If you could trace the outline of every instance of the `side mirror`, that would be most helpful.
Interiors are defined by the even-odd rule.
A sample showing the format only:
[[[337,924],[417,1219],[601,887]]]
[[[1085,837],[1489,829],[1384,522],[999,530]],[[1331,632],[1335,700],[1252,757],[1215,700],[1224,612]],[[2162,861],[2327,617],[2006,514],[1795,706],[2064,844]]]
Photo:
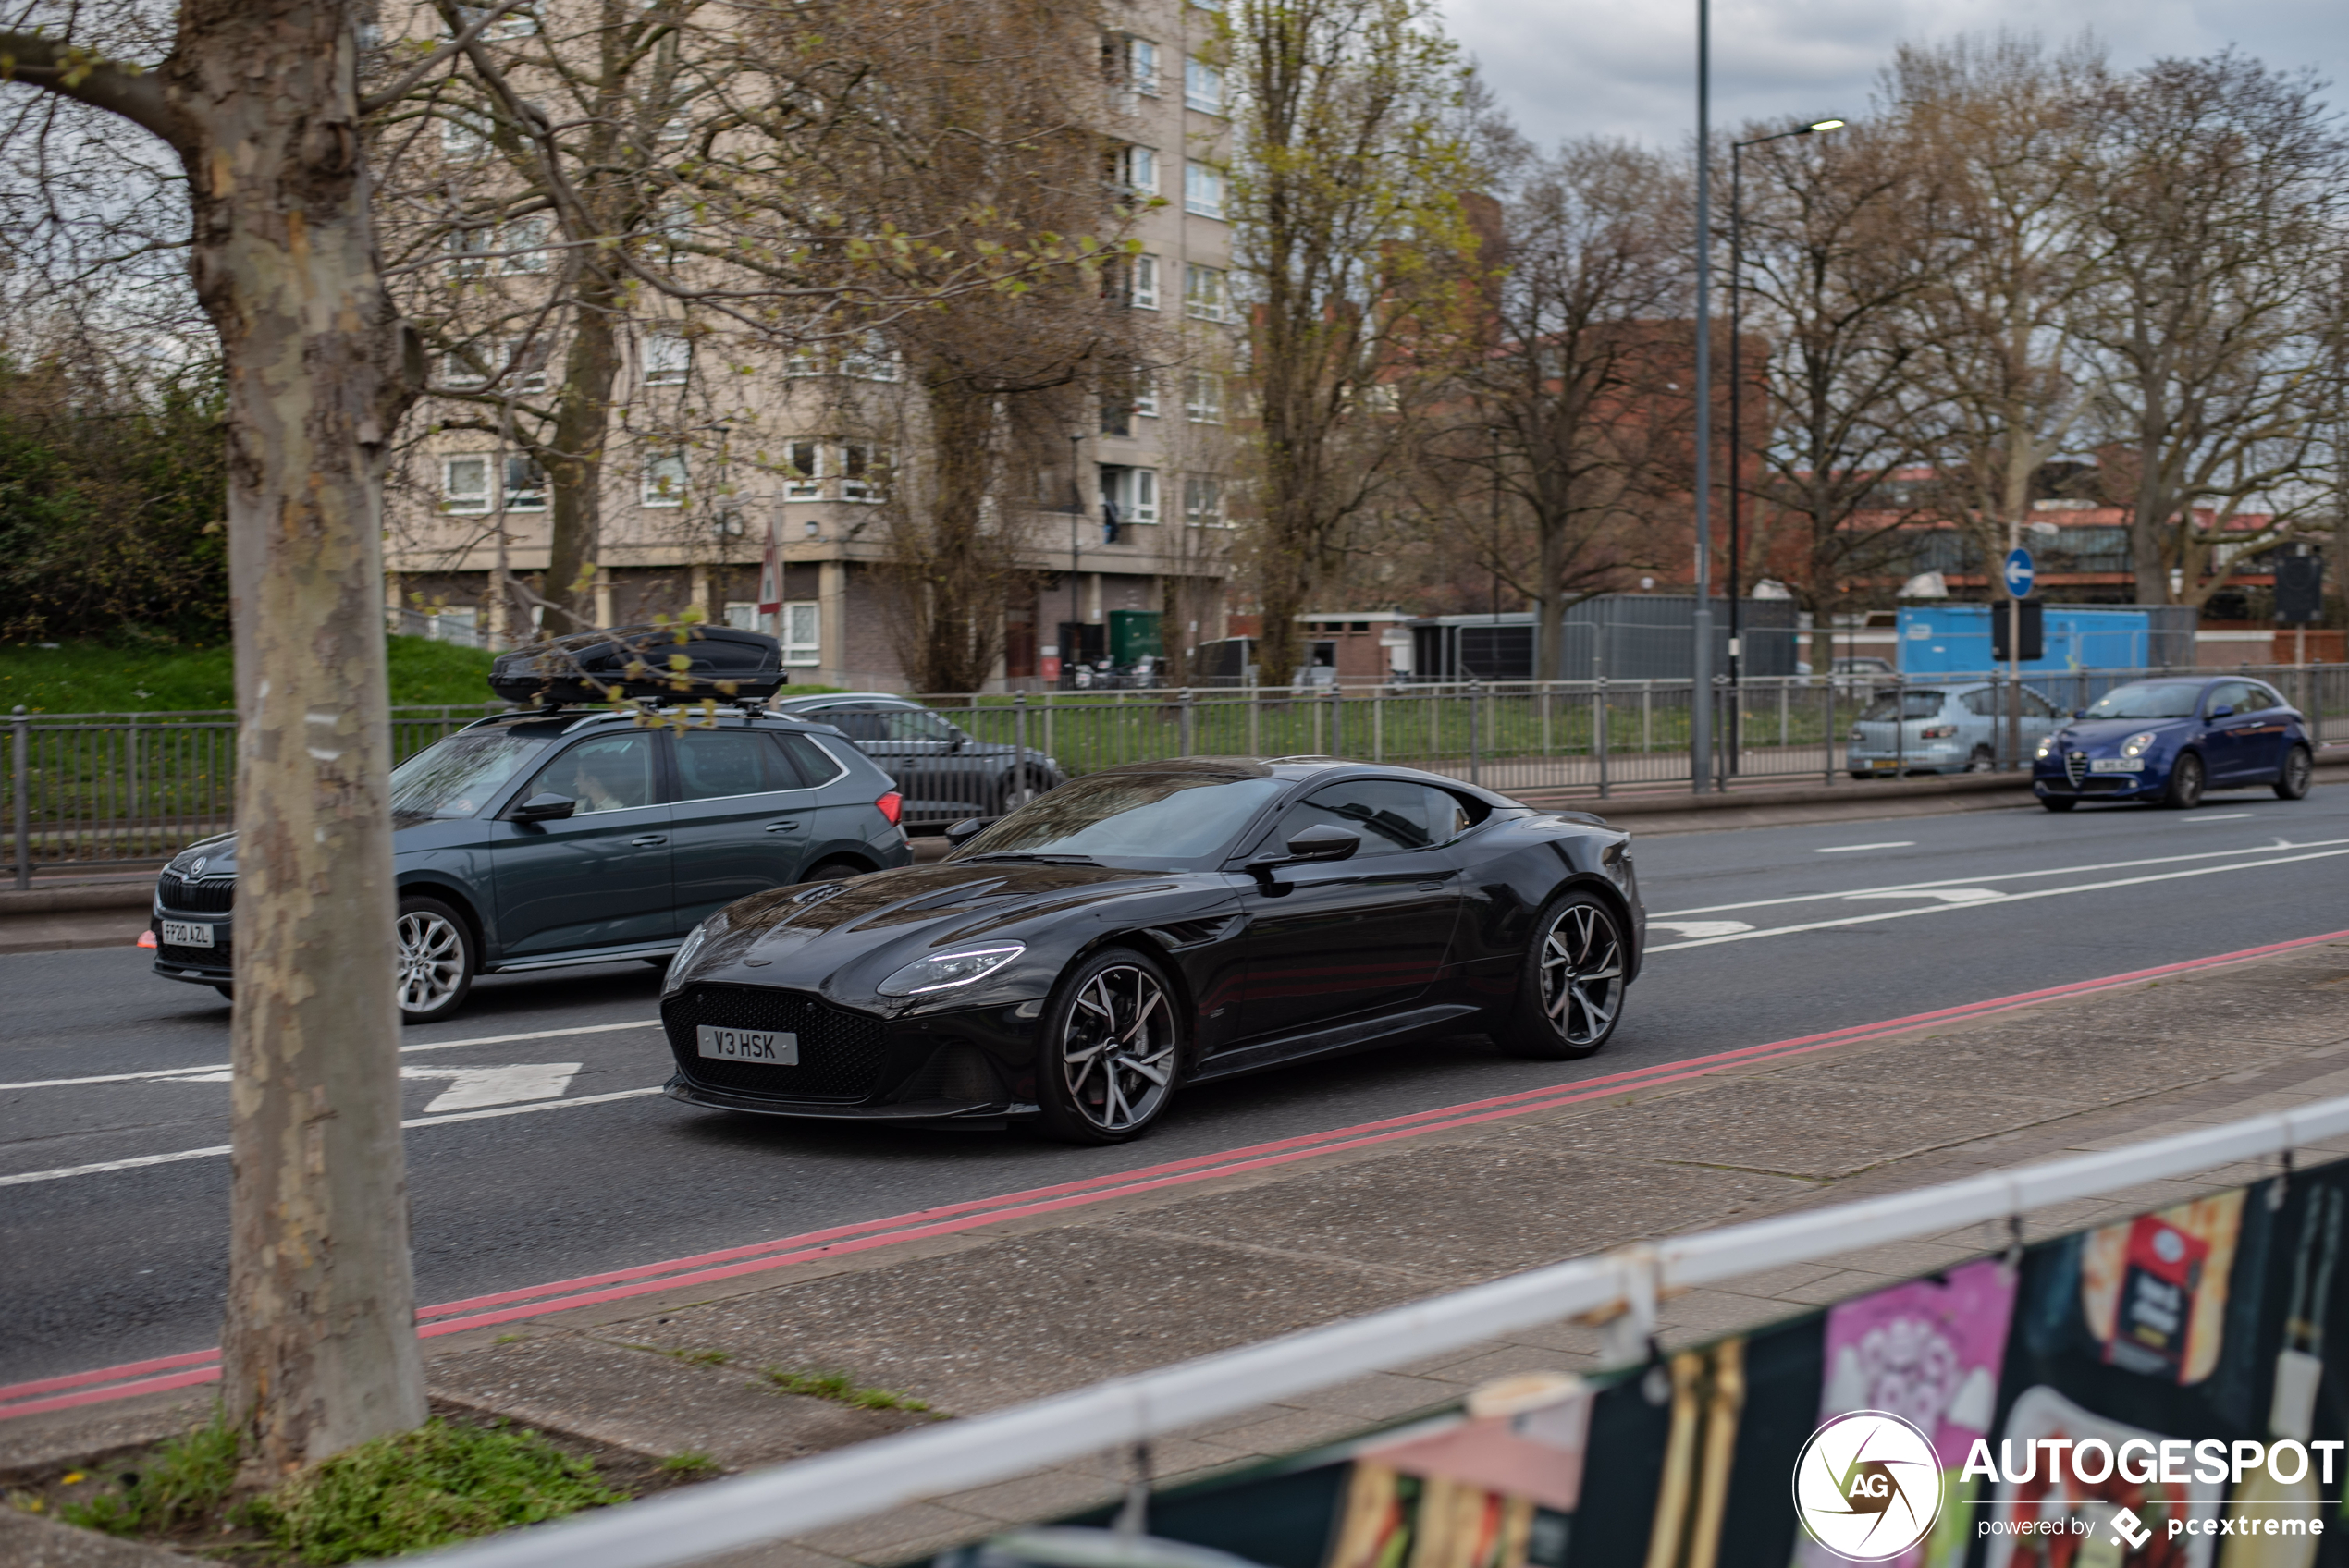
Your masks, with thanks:
[[[2208,716],[2210,719],[2214,720],[2232,716],[2236,710],[2232,704],[2220,704],[2212,708]]]
[[[1289,861],[1299,863],[1344,860],[1355,854],[1361,843],[1359,833],[1324,823],[1306,828],[1286,840]]]
[[[958,821],[948,826],[943,834],[950,846],[958,847],[973,839],[985,830],[989,824],[985,819],[971,818]]]
[[[534,822],[568,818],[574,815],[578,803],[575,799],[551,794],[540,794],[533,797],[510,813],[510,819],[519,822]]]
[[[2071,717],[2075,720],[2084,719],[2086,716],[2086,710],[2083,708],[2076,708],[2071,711]]]
[[[1248,864],[1244,870],[1256,876],[1268,891],[1275,888],[1270,875],[1273,869],[1287,864],[1342,860],[1353,856],[1361,841],[1358,833],[1327,823],[1306,827],[1285,840],[1285,855],[1261,856]]]

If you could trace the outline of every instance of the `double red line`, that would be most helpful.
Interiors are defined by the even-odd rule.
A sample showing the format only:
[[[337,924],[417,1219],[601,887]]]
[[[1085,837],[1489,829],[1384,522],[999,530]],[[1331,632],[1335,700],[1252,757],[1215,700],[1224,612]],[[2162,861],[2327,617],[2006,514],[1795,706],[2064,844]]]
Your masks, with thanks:
[[[1072,1182],[821,1230],[757,1243],[483,1295],[418,1310],[419,1337],[428,1338],[814,1262],[990,1225],[1569,1105],[1942,1023],[1951,1023],[2344,939],[2345,930],[1563,1084]],[[210,1349],[0,1387],[0,1419],[192,1386],[219,1378],[219,1352]]]

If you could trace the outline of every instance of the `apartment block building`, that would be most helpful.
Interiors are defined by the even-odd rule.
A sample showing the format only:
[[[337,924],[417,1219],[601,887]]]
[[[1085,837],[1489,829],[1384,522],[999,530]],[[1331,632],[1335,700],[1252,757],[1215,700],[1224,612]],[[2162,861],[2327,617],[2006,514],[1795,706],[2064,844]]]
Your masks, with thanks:
[[[1103,282],[1144,330],[1148,371],[1102,394],[1070,437],[1067,466],[1036,475],[1033,492],[990,498],[1028,584],[1003,606],[1003,653],[989,689],[1029,689],[1064,680],[1076,660],[1106,658],[1112,612],[1160,614],[1170,651],[1224,635],[1237,332],[1227,197],[1231,141],[1217,0],[1103,0],[1100,45],[1105,205],[1142,206],[1129,230],[1141,248]],[[756,608],[769,523],[781,535],[782,611],[772,622],[795,680],[855,688],[905,689],[888,571],[890,488],[916,477],[925,459],[919,422],[904,420],[900,366],[885,349],[756,356],[670,317],[657,301],[628,320],[604,466],[601,542],[595,570],[596,619],[615,626],[696,610],[712,620],[769,628]],[[497,582],[546,570],[549,554],[549,487],[535,462],[475,428],[478,418],[437,423],[391,484],[387,566],[396,630],[498,647],[528,639],[531,625]],[[505,371],[525,391],[543,390],[547,371],[516,362]],[[499,369],[450,364],[435,371],[444,386]],[[536,350],[536,367],[561,359],[559,344]],[[511,258],[449,263],[511,270]]]

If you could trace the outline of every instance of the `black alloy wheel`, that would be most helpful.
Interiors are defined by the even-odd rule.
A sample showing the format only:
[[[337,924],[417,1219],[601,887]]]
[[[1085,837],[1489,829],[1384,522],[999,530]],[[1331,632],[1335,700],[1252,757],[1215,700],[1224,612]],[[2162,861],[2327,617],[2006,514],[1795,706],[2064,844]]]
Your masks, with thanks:
[[[1615,911],[1593,892],[1569,889],[1555,898],[1540,915],[1524,962],[1518,1001],[1510,1019],[1493,1037],[1506,1054],[1538,1060],[1574,1060],[1593,1055],[1604,1046],[1619,1022],[1626,987],[1629,946]]]
[[[2039,803],[2047,810],[2052,812],[2068,812],[2073,809],[2078,802],[2075,797],[2061,797],[2049,795],[2040,797]]]
[[[2169,809],[2190,810],[2199,805],[2203,798],[2206,775],[2203,762],[2197,753],[2187,752],[2181,754],[2173,764],[2168,784],[2160,803]]]
[[[396,920],[396,994],[402,1022],[411,1024],[437,1022],[455,1012],[465,1001],[477,969],[477,956],[470,928],[456,910],[435,899],[412,897],[401,900]]]
[[[1046,1013],[1036,1066],[1039,1103],[1044,1128],[1054,1137],[1072,1144],[1102,1145],[1127,1141],[1144,1133],[1161,1116],[1173,1092],[1181,1035],[1176,990],[1159,962],[1130,949],[1112,948],[1095,954],[1064,975]]]
[[[2288,801],[2304,799],[2311,787],[2313,772],[2313,759],[2307,746],[2294,743],[2289,749],[2278,777],[2272,787],[2277,797]]]

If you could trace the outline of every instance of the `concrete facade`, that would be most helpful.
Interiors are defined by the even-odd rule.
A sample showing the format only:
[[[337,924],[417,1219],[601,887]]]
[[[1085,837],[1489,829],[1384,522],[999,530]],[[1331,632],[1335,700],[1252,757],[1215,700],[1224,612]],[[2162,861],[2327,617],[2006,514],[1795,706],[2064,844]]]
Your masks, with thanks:
[[[1230,276],[1229,130],[1214,12],[1183,0],[1114,0],[1105,8],[1099,123],[1109,181],[1103,233],[1115,227],[1111,202],[1147,202],[1127,230],[1142,248],[1114,287],[1135,313],[1154,368],[1127,398],[1101,398],[1074,448],[1081,514],[1067,500],[1027,502],[1007,535],[1036,584],[1035,598],[1005,606],[1005,653],[988,688],[1037,688],[1055,673],[1064,622],[1101,627],[1113,609],[1163,614],[1170,651],[1221,635],[1230,509],[1236,307]],[[779,633],[795,682],[903,689],[889,589],[882,489],[895,473],[917,489],[922,441],[885,356],[785,354],[673,316],[651,302],[628,325],[605,465],[595,619],[612,626],[692,613],[751,626],[768,526],[777,525],[787,569]],[[528,640],[527,612],[496,588],[500,570],[525,580],[547,566],[550,522],[543,477],[492,435],[447,427],[482,406],[430,398],[421,414],[435,431],[409,453],[387,496],[387,597],[395,630],[496,647]],[[1037,492],[1068,496],[1068,471],[1033,476]],[[494,293],[500,276],[467,285]],[[560,342],[538,361],[560,363]],[[516,391],[544,395],[542,380]]]

